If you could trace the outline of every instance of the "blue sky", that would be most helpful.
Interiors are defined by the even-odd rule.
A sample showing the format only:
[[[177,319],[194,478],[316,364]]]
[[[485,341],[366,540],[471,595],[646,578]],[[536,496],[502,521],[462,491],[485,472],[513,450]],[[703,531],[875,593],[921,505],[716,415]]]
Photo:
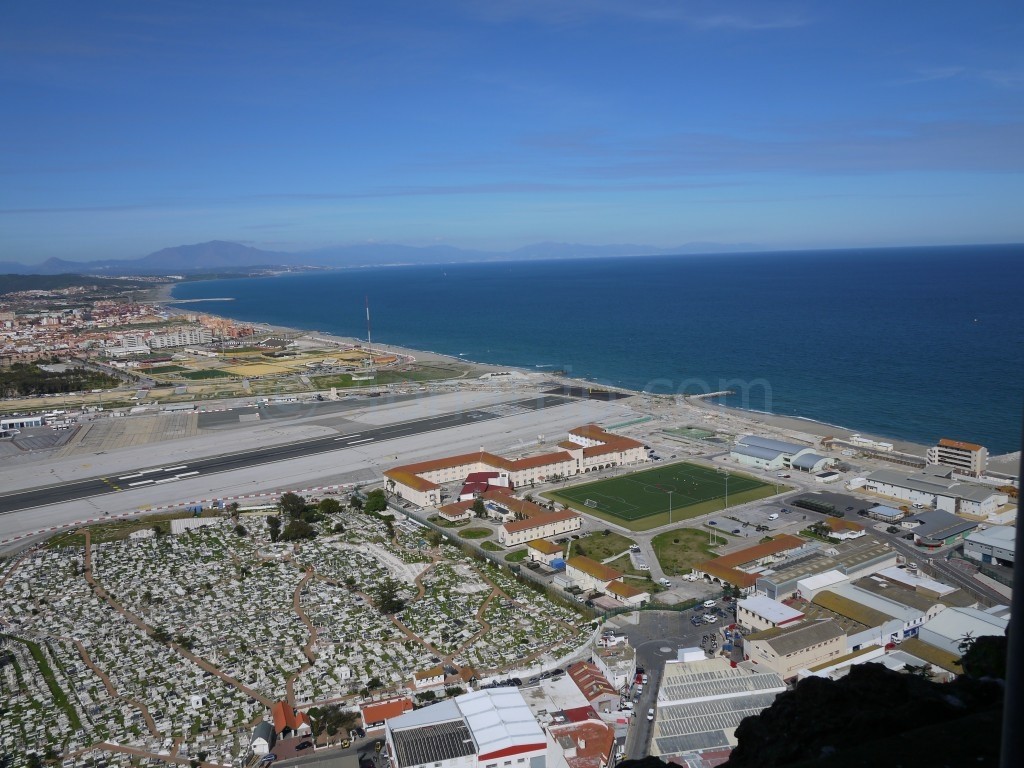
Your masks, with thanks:
[[[1024,241],[1024,46],[1024,6],[1018,2],[693,2],[661,0],[475,0],[303,2],[75,2],[5,3],[0,31],[0,260],[131,258],[171,245],[221,239],[287,251],[361,242],[432,243],[501,250],[539,241],[676,245],[694,242],[747,243],[766,249]]]

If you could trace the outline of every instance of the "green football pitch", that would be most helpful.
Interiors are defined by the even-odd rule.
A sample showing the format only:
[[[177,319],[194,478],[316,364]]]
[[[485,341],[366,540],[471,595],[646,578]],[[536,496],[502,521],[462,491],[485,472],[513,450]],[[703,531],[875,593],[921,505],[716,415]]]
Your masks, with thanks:
[[[770,485],[750,476],[735,472],[721,472],[716,469],[689,463],[678,463],[566,488],[545,495],[586,513],[625,522],[642,521],[646,523],[633,528],[649,528],[669,522],[691,518],[772,495],[783,490],[782,486]],[[671,500],[671,520],[668,512]]]

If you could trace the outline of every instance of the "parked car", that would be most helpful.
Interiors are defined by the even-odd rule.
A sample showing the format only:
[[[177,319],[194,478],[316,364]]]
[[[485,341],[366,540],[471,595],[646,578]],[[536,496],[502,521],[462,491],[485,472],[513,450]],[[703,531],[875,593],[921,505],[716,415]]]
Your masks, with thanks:
[[[717,604],[715,600],[707,600],[703,602],[703,607],[706,608],[712,608],[716,607]]]
[[[654,708],[649,708],[647,716],[648,721],[652,721],[654,720],[655,712]]]
[[[672,585],[671,581],[666,578],[662,577],[664,578],[659,579],[660,582],[663,586],[667,587],[671,587]]]

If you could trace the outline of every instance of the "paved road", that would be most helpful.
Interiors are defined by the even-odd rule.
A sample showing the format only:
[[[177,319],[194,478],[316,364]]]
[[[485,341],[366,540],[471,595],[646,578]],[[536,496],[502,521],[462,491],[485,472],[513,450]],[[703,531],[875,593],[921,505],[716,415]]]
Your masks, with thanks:
[[[639,759],[649,754],[653,723],[647,719],[648,709],[657,708],[657,694],[661,684],[666,661],[677,658],[677,650],[682,647],[699,647],[702,636],[706,634],[717,633],[722,626],[727,624],[725,620],[713,626],[705,625],[694,627],[689,620],[690,612],[671,612],[641,611],[639,615],[639,624],[624,627],[621,632],[627,635],[637,654],[637,665],[644,668],[650,679],[640,698],[634,705],[635,716],[628,732],[625,759]]]
[[[263,448],[190,461],[186,464],[140,469],[126,469],[118,475],[90,478],[68,483],[51,485],[0,496],[0,515],[22,510],[170,482],[185,478],[251,468],[255,466],[319,454],[461,426],[489,421],[525,411],[536,411],[573,402],[565,397],[543,395],[502,404],[494,407],[468,410],[373,428],[339,437],[325,437],[268,448]]]

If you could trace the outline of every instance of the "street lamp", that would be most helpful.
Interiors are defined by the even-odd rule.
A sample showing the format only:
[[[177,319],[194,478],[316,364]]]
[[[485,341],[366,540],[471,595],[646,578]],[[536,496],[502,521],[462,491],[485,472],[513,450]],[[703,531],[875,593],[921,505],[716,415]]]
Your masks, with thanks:
[[[720,474],[724,474],[725,480],[725,508],[728,508],[728,488],[729,474],[727,469],[718,468],[717,470]]]

